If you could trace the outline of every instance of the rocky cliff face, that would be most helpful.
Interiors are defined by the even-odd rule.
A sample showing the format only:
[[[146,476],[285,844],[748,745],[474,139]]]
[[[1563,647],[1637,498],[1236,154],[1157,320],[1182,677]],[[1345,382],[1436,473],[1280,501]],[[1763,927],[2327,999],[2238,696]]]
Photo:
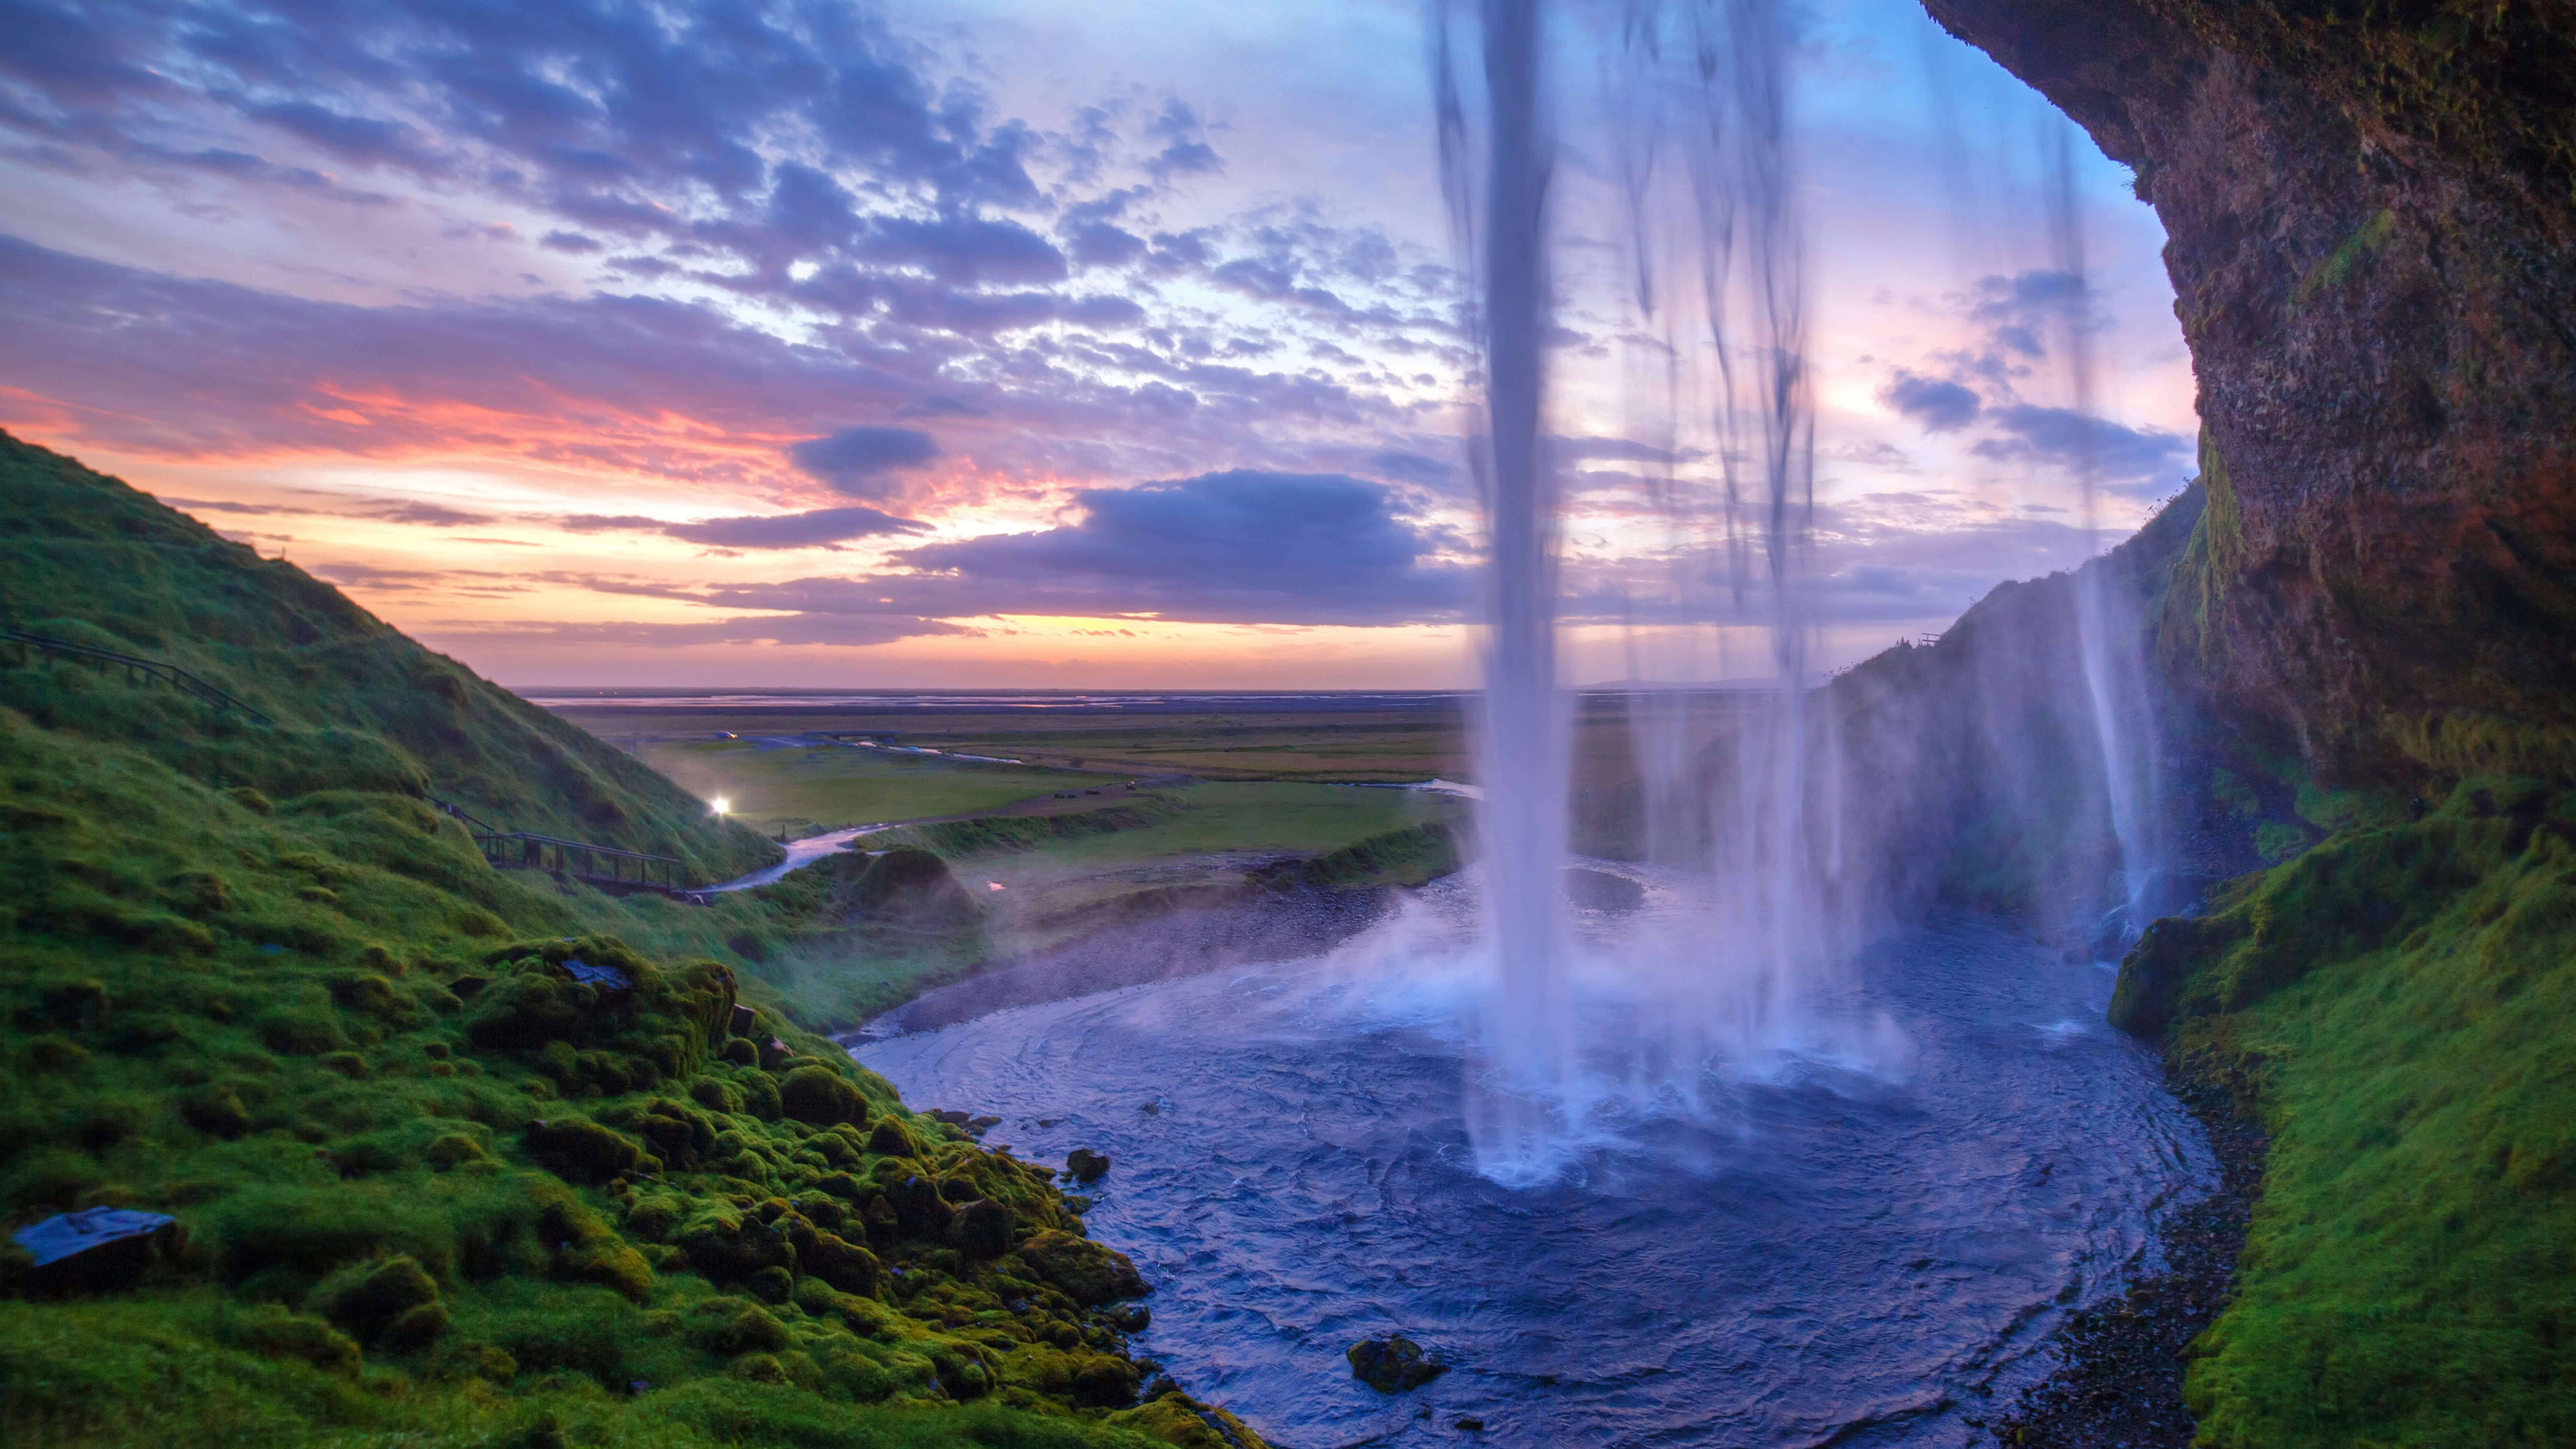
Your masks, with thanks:
[[[2276,733],[2325,778],[2387,781],[2488,770],[2576,778],[2576,6],[2446,0],[1924,0],[1934,18],[2042,91],[2128,166],[2168,229],[2167,261],[2198,377],[2209,505],[2169,596],[2160,634],[2168,663],[2227,718]]]

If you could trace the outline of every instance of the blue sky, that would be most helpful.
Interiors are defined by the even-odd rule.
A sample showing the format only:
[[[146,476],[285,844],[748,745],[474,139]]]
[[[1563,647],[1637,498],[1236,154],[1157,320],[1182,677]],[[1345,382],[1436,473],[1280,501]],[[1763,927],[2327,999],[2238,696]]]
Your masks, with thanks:
[[[1460,449],[1468,368],[1430,121],[1425,11],[1413,4],[736,3],[0,4],[0,426],[80,456],[344,587],[395,623],[508,682],[889,685],[1447,686],[1469,679],[1476,523]],[[2101,419],[2068,413],[2035,177],[2048,114],[2026,91],[1902,4],[1840,0],[1808,10],[1797,67],[1821,456],[1815,566],[1830,663],[1942,625],[1996,580],[2062,567],[2127,530],[2190,473],[2191,383],[2150,211],[2079,141]],[[1639,519],[1636,476],[1707,469],[1640,390],[1591,17],[1560,10],[1560,383],[1549,427],[1569,483],[1573,666],[1583,677],[1739,673],[1742,630],[1616,623],[1631,573],[1674,561]],[[2100,533],[2082,529],[2069,460],[2087,448],[2104,469]]]

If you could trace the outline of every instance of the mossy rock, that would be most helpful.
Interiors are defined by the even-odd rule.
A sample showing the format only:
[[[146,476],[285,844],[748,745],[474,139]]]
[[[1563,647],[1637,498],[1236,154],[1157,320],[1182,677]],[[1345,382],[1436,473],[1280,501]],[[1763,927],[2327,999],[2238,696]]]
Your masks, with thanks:
[[[1010,1251],[1017,1224],[1009,1210],[999,1203],[988,1201],[973,1201],[958,1209],[953,1217],[948,1234],[950,1241],[961,1251],[972,1257],[987,1260],[998,1259]]]
[[[297,1360],[329,1373],[354,1374],[362,1363],[358,1344],[322,1318],[292,1313],[279,1305],[265,1303],[233,1317],[227,1325],[227,1336],[242,1347],[267,1356]]]
[[[646,1153],[635,1141],[584,1116],[568,1115],[534,1120],[526,1128],[522,1139],[531,1155],[544,1167],[569,1181],[594,1184],[639,1171]]]
[[[881,1264],[868,1248],[847,1241],[831,1231],[816,1231],[808,1243],[798,1248],[800,1267],[840,1292],[863,1297],[874,1297],[884,1282]]]
[[[796,1066],[779,1081],[778,1091],[783,1114],[818,1127],[846,1123],[862,1125],[866,1122],[865,1100],[857,1087],[842,1074],[823,1064]]]
[[[1083,1306],[1094,1307],[1145,1295],[1150,1290],[1129,1258],[1100,1244],[1057,1230],[1043,1230],[1018,1245],[1017,1254],[1040,1280],[1056,1287]]]

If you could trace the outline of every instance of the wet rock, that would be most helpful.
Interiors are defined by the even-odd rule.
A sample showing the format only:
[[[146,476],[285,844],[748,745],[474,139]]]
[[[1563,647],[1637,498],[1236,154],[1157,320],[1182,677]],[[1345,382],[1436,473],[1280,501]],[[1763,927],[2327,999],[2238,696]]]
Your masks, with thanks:
[[[1361,1340],[1345,1352],[1354,1378],[1387,1395],[1416,1388],[1446,1372],[1449,1366],[1428,1357],[1418,1343],[1397,1334]]]
[[[1645,888],[1639,883],[1625,877],[1583,867],[1569,867],[1562,873],[1567,900],[1578,909],[1613,914],[1631,913],[1641,908],[1645,901]]]
[[[1086,1184],[1095,1182],[1105,1175],[1112,1165],[1110,1157],[1077,1147],[1068,1155],[1066,1174],[1074,1180]]]
[[[1482,1432],[1486,1426],[1485,1422],[1480,1418],[1469,1416],[1463,1416],[1453,1420],[1451,1425],[1453,1429],[1463,1432]]]

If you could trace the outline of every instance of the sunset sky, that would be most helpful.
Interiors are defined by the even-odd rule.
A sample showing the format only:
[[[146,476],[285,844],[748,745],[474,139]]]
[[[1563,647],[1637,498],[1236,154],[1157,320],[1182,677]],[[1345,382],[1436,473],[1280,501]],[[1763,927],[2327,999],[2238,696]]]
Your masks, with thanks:
[[[1461,446],[1466,348],[1433,134],[1425,7],[1409,0],[812,3],[429,0],[0,4],[0,426],[120,476],[267,554],[282,554],[432,645],[511,685],[1446,687],[1469,681],[1477,517]],[[2123,534],[2191,475],[2192,391],[2153,216],[2079,137],[2101,422],[2073,416],[2044,313],[2054,285],[2035,185],[2049,112],[2006,76],[1896,0],[1818,0],[1799,53],[1800,129],[1819,403],[1818,593],[1832,665],[1945,624],[1994,582],[2066,566]],[[1744,649],[1635,647],[1611,603],[1654,548],[1628,521],[1636,472],[1706,473],[1639,391],[1600,124],[1607,87],[1576,32],[1563,49],[1557,456],[1576,504],[1567,532],[1580,678],[1734,674]],[[2086,535],[2069,466],[2080,436],[2101,467],[2103,532]]]

